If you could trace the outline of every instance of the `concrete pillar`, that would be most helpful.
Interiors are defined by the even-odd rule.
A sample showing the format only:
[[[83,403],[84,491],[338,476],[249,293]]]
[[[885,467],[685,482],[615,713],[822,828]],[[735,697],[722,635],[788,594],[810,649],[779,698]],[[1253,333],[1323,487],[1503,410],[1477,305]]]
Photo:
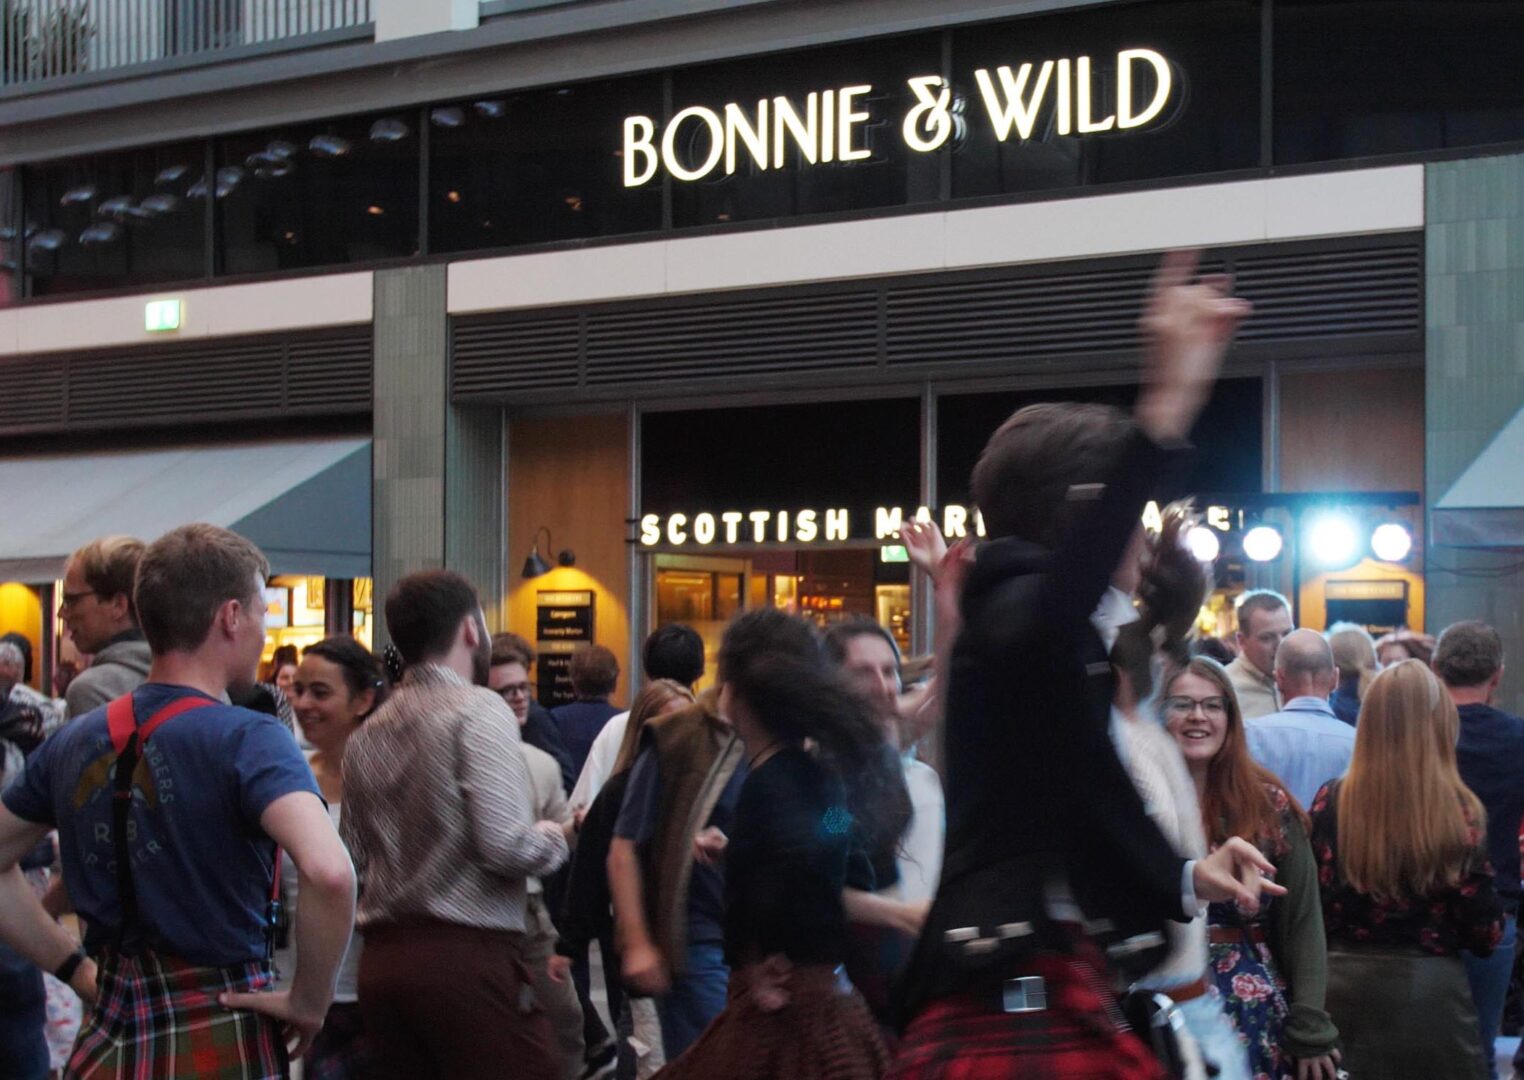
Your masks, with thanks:
[[[1439,163],[1426,167],[1426,503],[1433,506],[1524,403],[1524,155]],[[1427,627],[1433,633],[1460,619],[1481,619],[1495,626],[1503,637],[1508,663],[1498,705],[1515,713],[1524,712],[1524,573],[1515,571],[1492,577],[1487,570],[1519,564],[1519,552],[1484,552],[1434,546],[1426,557],[1428,610]],[[1371,444],[1371,453],[1380,453],[1379,438]]]
[[[474,29],[479,23],[480,0],[374,0],[375,38],[377,42],[440,32]]]
[[[449,345],[445,266],[439,265],[380,271],[375,275],[373,461],[373,564],[377,647],[385,642],[384,599],[394,582],[414,570],[442,567],[458,570],[478,587],[492,628],[500,627],[505,592],[503,569],[504,468],[501,411],[494,409],[457,409],[448,403]]]

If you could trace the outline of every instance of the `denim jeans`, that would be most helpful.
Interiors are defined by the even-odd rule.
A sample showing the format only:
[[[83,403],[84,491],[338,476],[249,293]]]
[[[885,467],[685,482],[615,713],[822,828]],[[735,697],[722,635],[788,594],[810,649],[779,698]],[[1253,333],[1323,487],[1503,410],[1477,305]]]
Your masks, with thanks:
[[[50,1070],[50,1056],[45,1031],[47,1017],[45,995],[41,972],[8,948],[0,944],[0,1076],[10,1080],[45,1080]]]
[[[682,1054],[725,1007],[727,1000],[729,973],[720,944],[689,944],[687,970],[681,979],[676,980],[668,993],[655,1001],[662,1033],[666,1061],[671,1062]]]
[[[1498,1035],[1506,996],[1510,981],[1516,943],[1516,915],[1505,916],[1502,941],[1490,956],[1483,958],[1467,952],[1463,953],[1467,976],[1478,1015],[1480,1037],[1490,1076],[1496,1080],[1496,1056],[1495,1041]]]

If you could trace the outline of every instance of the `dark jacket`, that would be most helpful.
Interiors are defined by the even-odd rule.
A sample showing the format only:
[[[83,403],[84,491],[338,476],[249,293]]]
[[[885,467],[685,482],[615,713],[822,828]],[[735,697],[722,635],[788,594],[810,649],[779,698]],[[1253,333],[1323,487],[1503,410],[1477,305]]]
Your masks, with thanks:
[[[945,862],[939,891],[900,991],[905,1020],[930,998],[966,991],[992,993],[1038,950],[1064,948],[1064,932],[1050,921],[1045,895],[1047,883],[1065,880],[1089,920],[1108,920],[1124,935],[1146,932],[1195,915],[1182,909],[1183,862],[1149,819],[1107,732],[1114,681],[1104,648],[1090,621],[1166,465],[1175,455],[1134,434],[1104,484],[1072,489],[1053,551],[1013,537],[986,543],[978,551],[962,594],[963,627],[951,655],[945,736],[947,834]],[[961,937],[985,939],[967,947]]]
[[[578,773],[567,748],[562,740],[560,732],[550,712],[537,702],[531,701],[525,722],[521,727],[521,737],[524,742],[541,750],[555,759],[560,769],[566,794],[570,795],[578,778]]]
[[[616,825],[632,771],[627,768],[608,780],[593,801],[583,821],[570,867],[569,879],[556,925],[560,936],[556,950],[563,955],[576,958],[593,942],[608,937],[614,928],[611,910],[612,901],[606,865]],[[613,964],[612,958],[605,958],[605,965]]]
[[[648,720],[641,732],[641,745],[656,752],[661,783],[655,832],[649,844],[640,849],[645,911],[655,946],[661,951],[675,977],[685,974],[688,954],[688,898],[693,865],[693,841],[711,817],[734,772],[745,757],[740,739],[715,711],[717,696],[706,692],[694,706]]]

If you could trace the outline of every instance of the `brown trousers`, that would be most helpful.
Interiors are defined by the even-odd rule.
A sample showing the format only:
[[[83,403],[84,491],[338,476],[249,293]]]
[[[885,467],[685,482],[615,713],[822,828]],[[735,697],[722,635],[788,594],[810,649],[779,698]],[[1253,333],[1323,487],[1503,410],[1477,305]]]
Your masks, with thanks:
[[[454,1080],[559,1080],[559,1070],[553,1058],[551,1031],[523,958],[521,934],[432,922],[366,928],[359,974],[359,1002],[371,1044],[374,1076],[381,1080],[418,1080],[427,1076]]]

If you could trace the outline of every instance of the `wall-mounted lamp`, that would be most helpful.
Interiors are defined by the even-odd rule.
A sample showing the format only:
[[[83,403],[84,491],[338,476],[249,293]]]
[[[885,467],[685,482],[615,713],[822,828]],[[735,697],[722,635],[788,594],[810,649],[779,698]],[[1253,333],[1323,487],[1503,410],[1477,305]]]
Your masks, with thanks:
[[[538,537],[542,532],[546,536],[548,552],[553,546],[551,533],[547,527],[541,526],[535,532],[535,541],[522,569],[522,577],[526,579],[538,577],[550,571],[551,567],[540,554],[538,544]],[[575,553],[570,549],[562,549],[557,556],[559,566],[568,567],[575,565]]]

